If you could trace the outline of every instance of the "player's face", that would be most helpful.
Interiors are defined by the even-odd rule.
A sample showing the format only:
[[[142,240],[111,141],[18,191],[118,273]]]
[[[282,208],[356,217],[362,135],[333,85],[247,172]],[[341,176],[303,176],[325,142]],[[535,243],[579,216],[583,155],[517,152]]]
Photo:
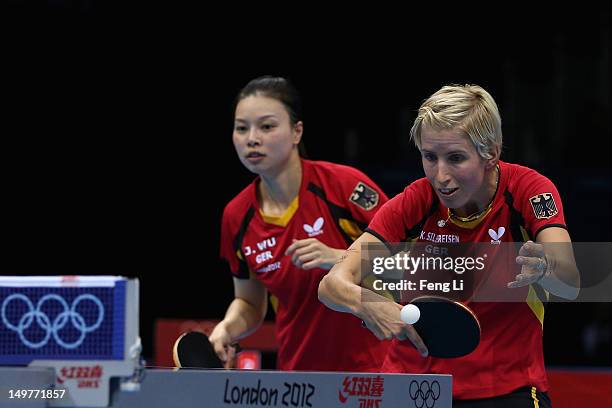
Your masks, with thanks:
[[[297,148],[302,132],[302,122],[292,125],[287,111],[283,104],[275,99],[257,95],[246,97],[239,102],[236,108],[233,136],[234,146],[241,161],[249,171],[262,175],[272,174],[280,170],[289,160],[292,154],[297,154]]]
[[[467,216],[485,207],[489,202],[493,193],[491,191],[490,178],[486,177],[488,168],[487,161],[480,156],[476,148],[465,133],[459,129],[443,130],[435,130],[424,126],[421,131],[421,152],[424,171],[444,207],[453,208],[458,215]]]

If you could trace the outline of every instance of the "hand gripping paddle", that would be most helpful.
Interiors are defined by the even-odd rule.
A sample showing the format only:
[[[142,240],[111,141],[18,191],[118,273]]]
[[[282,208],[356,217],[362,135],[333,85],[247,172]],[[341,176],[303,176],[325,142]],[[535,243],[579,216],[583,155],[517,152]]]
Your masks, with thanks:
[[[209,341],[208,336],[200,332],[193,331],[184,333],[175,341],[173,349],[173,359],[176,366],[183,368],[224,368],[224,365],[215,352],[213,347]]]

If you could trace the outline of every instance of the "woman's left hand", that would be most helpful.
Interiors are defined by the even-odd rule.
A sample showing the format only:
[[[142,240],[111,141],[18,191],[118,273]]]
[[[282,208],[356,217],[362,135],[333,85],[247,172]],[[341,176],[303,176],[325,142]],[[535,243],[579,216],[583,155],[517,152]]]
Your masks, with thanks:
[[[526,286],[539,281],[546,274],[548,267],[546,256],[543,245],[532,241],[527,241],[522,246],[516,259],[516,263],[522,266],[521,271],[515,278],[513,282],[508,283],[508,288],[516,288]]]
[[[307,270],[315,268],[320,268],[328,270],[338,261],[344,252],[344,250],[336,249],[330,247],[324,244],[315,238],[307,238],[309,239],[294,240],[284,253],[291,256],[291,260],[293,264],[300,268]]]

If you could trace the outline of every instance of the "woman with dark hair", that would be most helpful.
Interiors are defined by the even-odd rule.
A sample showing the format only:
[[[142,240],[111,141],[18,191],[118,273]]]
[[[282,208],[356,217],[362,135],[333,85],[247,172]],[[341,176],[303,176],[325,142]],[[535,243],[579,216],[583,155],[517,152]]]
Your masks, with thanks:
[[[306,160],[298,154],[303,132],[300,97],[295,89],[287,79],[276,77],[261,77],[251,81],[243,88],[236,99],[233,140],[239,158],[244,166],[259,176],[226,206],[222,221],[221,256],[228,261],[234,280],[235,296],[224,318],[211,333],[210,340],[220,358],[226,362],[228,345],[256,330],[266,316],[267,292],[271,293],[276,312],[276,331],[279,344],[277,367],[282,370],[377,371],[386,353],[387,343],[378,341],[374,335],[361,327],[360,319],[330,310],[318,301],[317,290],[320,281],[367,224],[387,197],[371,179],[354,168],[327,162]]]

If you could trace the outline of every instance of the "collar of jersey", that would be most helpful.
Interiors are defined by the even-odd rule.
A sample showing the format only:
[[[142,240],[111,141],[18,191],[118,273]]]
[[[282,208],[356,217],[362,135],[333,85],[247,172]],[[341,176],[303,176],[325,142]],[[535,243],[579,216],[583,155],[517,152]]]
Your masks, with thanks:
[[[486,212],[485,212],[477,218],[473,220],[467,221],[463,221],[452,216],[449,208],[448,211],[448,219],[454,224],[460,227],[468,229],[472,229],[479,225],[492,210],[492,206],[490,206]]]
[[[299,194],[290,204],[283,214],[279,216],[272,216],[264,214],[264,213],[260,207],[259,212],[264,222],[278,226],[282,227],[286,227],[293,216],[297,210],[299,206]]]

